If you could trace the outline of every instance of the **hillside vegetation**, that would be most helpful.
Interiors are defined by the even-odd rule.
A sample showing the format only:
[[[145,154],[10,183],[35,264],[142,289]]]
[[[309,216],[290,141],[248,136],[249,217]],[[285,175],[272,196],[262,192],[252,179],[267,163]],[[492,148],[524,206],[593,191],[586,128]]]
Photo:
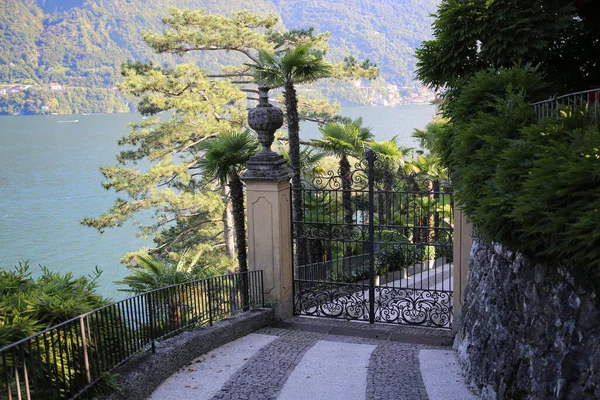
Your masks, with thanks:
[[[247,10],[260,14],[273,13],[281,18],[281,29],[305,28],[313,25],[318,32],[330,31],[332,35],[329,57],[336,62],[351,54],[360,59],[369,59],[379,65],[384,79],[389,83],[404,84],[411,82],[415,65],[414,50],[422,40],[429,38],[430,22],[429,14],[435,11],[436,0],[419,1],[415,0],[364,0],[358,1],[340,0],[317,3],[313,0],[241,0],[234,2],[218,0],[4,0],[0,4],[0,88],[18,84],[37,85],[37,88],[21,89],[20,99],[12,99],[11,111],[34,113],[43,112],[36,104],[43,104],[45,86],[52,83],[64,85],[63,91],[89,89],[110,89],[120,80],[120,65],[127,60],[152,61],[160,63],[194,62],[211,70],[228,61],[211,54],[180,58],[155,54],[142,40],[142,31],[162,31],[161,18],[167,14],[169,7],[198,9],[205,8],[211,13],[230,14],[234,11]],[[73,96],[59,96],[60,109],[52,110],[62,112],[83,108],[106,112],[106,104],[115,104],[113,111],[123,110],[123,103],[117,91],[109,91],[110,101],[104,101],[104,107],[64,105],[61,99]],[[0,96],[0,113],[9,113],[6,105],[14,94]],[[347,99],[346,103],[358,103],[360,99]],[[94,102],[91,94],[88,101]]]

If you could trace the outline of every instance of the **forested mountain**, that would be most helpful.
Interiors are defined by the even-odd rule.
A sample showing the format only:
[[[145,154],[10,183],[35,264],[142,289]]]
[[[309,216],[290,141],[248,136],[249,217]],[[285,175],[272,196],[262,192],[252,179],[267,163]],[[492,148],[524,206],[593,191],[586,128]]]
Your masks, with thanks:
[[[328,0],[324,1],[310,0],[273,0],[287,29],[291,29],[312,26],[318,31],[331,31],[330,56],[338,61],[348,54],[353,54],[362,59],[367,58],[378,64],[385,81],[398,84],[406,83],[414,79],[413,73],[415,66],[414,50],[424,40],[430,37],[430,20],[429,15],[435,12],[437,1],[433,0]]]
[[[0,5],[0,87],[11,85],[38,85],[41,89],[50,84],[62,84],[61,92],[78,88],[84,97],[115,97],[115,106],[112,110],[108,99],[103,107],[84,110],[104,112],[117,111],[123,108],[117,106],[119,94],[111,89],[119,79],[121,63],[128,60],[154,61],[160,64],[182,62],[174,56],[158,56],[141,40],[143,30],[162,30],[161,17],[167,14],[169,7],[204,9],[211,13],[229,14],[233,11],[247,10],[260,14],[272,13],[281,17],[281,29],[304,28],[314,25],[316,32],[330,31],[332,35],[329,57],[337,62],[349,53],[361,59],[368,58],[380,67],[384,79],[389,83],[405,84],[413,79],[414,61],[414,48],[429,35],[431,19],[428,15],[434,11],[437,0],[329,0],[322,2],[310,0],[18,0],[1,0]],[[27,93],[10,93],[0,97],[0,111],[9,112],[1,106],[12,96],[13,106],[10,111],[18,111],[22,102],[26,112],[39,113],[46,101],[39,98],[52,96],[40,90],[27,89]],[[221,61],[215,53],[184,57],[186,61],[213,68]],[[65,106],[56,111],[73,112],[83,110]]]

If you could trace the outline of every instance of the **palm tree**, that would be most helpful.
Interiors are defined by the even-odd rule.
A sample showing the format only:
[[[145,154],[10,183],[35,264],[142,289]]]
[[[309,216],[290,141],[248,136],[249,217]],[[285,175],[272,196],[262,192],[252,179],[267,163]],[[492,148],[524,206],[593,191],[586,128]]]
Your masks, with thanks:
[[[231,197],[239,270],[243,273],[248,272],[244,198],[243,184],[240,178],[242,172],[248,159],[258,151],[259,147],[258,142],[247,129],[246,131],[231,131],[222,133],[215,137],[202,143],[201,148],[206,151],[200,164],[206,176],[217,179],[221,185],[228,185],[231,191]],[[242,274],[242,300],[245,311],[249,306],[248,279],[247,274]]]
[[[295,84],[314,81],[329,76],[331,72],[331,66],[323,60],[321,52],[314,51],[307,44],[272,53],[265,51],[259,51],[259,65],[249,65],[254,71],[254,80],[261,85],[273,88],[283,87],[288,133],[290,165],[293,171],[292,184],[293,195],[292,200],[293,205],[294,219],[299,222],[303,220],[301,170],[299,124],[298,103]],[[297,265],[303,265],[306,261],[306,257],[303,251],[302,231],[301,224],[297,222],[294,226],[294,234],[297,239],[298,257]]]
[[[194,260],[188,263],[186,261],[187,257],[185,252],[177,263],[166,263],[159,259],[146,254],[136,256],[137,266],[132,269],[132,274],[125,277],[121,280],[115,281],[116,284],[128,285],[128,288],[118,289],[120,291],[138,294],[168,286],[183,283],[209,275],[207,272],[199,272],[194,269],[195,264]],[[197,260],[201,254],[199,253],[195,258]]]
[[[190,258],[186,250],[181,256],[177,263],[166,263],[159,259],[146,254],[136,256],[138,267],[132,270],[132,274],[114,283],[126,285],[129,287],[118,290],[136,294],[184,283],[193,280],[215,275],[219,272],[216,268],[198,268],[202,253],[198,253]],[[154,303],[148,308],[156,315],[162,314],[159,305],[166,306],[168,314],[168,329],[178,329],[182,327],[183,315],[182,309],[189,301],[188,296],[193,292],[166,289],[151,294],[147,301]],[[201,293],[193,293],[193,297],[199,297]],[[159,315],[157,321],[162,320]]]
[[[320,176],[323,176],[326,172],[320,162],[327,156],[324,153],[318,152],[313,148],[307,147],[303,147],[300,151],[301,176],[305,179],[313,179]],[[280,150],[285,159],[290,160],[289,149],[283,146]]]
[[[407,147],[399,146],[397,142],[397,138],[395,135],[392,139],[382,142],[372,142],[368,143],[368,147],[376,153],[382,164],[383,182],[383,190],[379,190],[380,192],[378,198],[379,224],[385,223],[390,224],[392,221],[393,192],[394,180],[394,171],[398,171],[402,167],[406,165],[405,155],[412,149]]]
[[[347,227],[349,227],[353,224],[352,193],[352,177],[351,166],[348,158],[351,156],[362,158],[366,148],[366,144],[373,139],[373,135],[370,129],[362,126],[362,118],[340,124],[335,122],[328,123],[324,126],[319,128],[323,136],[321,140],[311,140],[312,145],[326,154],[338,157],[340,169],[339,168],[342,190],[342,207],[344,214],[344,220]],[[345,257],[348,258],[352,256],[352,250],[350,245],[346,246]]]
[[[244,273],[248,271],[246,244],[245,213],[243,184],[240,178],[242,172],[248,159],[257,152],[259,147],[257,141],[248,130],[244,131],[231,131],[222,133],[202,143],[200,148],[206,152],[200,163],[206,177],[216,179],[220,184],[229,186],[231,193],[231,199],[233,214],[239,270]]]
[[[440,225],[438,209],[438,204],[440,188],[440,180],[448,180],[448,170],[442,166],[439,156],[429,153],[422,155],[418,155],[416,159],[411,163],[406,165],[407,171],[411,173],[414,178],[415,193],[420,191],[427,192],[427,196],[420,196],[419,206],[417,208],[421,210],[421,215],[416,219],[418,225],[422,228],[415,228],[414,240],[422,243],[431,241],[437,233],[437,229]],[[423,189],[420,188],[419,181],[424,185]],[[434,228],[433,232],[429,229],[433,226]]]
[[[312,140],[311,144],[327,155],[335,156],[339,158],[340,174],[343,192],[342,197],[342,206],[345,211],[345,219],[347,224],[353,224],[353,216],[351,200],[352,179],[351,176],[351,166],[348,157],[353,156],[358,158],[362,158],[367,143],[373,139],[373,135],[370,128],[362,127],[362,119],[360,118],[352,121],[341,124],[332,121],[319,129],[323,136],[321,140]]]

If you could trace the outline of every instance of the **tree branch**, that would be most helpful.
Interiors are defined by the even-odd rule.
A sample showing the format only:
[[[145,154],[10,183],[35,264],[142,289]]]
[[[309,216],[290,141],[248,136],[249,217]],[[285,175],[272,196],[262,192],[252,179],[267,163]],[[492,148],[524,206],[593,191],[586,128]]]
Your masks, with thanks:
[[[313,144],[310,142],[303,141],[299,141],[299,144],[304,145],[312,146]],[[277,138],[277,140],[285,142],[289,142],[289,138],[285,137],[279,137],[281,138]]]
[[[200,91],[201,94],[204,100],[212,106],[213,110],[213,115],[215,119],[219,122],[221,122],[222,118],[221,117],[217,112],[216,108],[215,107],[210,101],[205,91]]]
[[[196,229],[201,225],[208,223],[211,223],[223,221],[220,219],[217,219],[213,220],[206,220],[191,227],[190,228],[183,231],[175,237],[172,241],[168,243],[164,243],[164,244],[154,249],[158,250],[162,250],[161,249],[166,251],[168,249],[177,242],[178,242],[181,237],[190,233]],[[221,230],[221,232],[214,236],[207,239],[208,240],[213,240],[217,237],[223,232]]]
[[[185,151],[191,147],[192,147],[200,143],[205,140],[213,138],[217,136],[216,134],[211,134],[213,135],[210,135],[203,137],[200,139],[187,145],[179,150],[181,152]]]
[[[208,210],[203,212],[196,213],[181,215],[179,215],[175,217],[157,223],[155,227],[153,229],[155,232],[159,228],[169,223],[177,220],[181,218],[188,218],[203,215],[209,214]]]
[[[235,51],[240,53],[244,55],[251,60],[256,64],[260,64],[259,60],[255,57],[251,55],[249,51],[239,48],[216,47],[198,46],[190,46],[188,47],[181,47],[167,50],[166,53],[175,53],[195,51]]]

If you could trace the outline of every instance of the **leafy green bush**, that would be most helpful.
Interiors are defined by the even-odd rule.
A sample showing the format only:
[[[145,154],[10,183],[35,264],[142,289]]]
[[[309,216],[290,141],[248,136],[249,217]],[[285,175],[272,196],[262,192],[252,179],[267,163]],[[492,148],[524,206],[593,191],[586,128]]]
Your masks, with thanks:
[[[105,305],[110,302],[97,293],[97,280],[101,272],[97,270],[93,277],[75,277],[70,272],[63,275],[42,267],[42,274],[37,278],[33,278],[28,262],[21,262],[12,270],[0,271],[0,348],[34,334],[39,331],[68,320],[81,314]]]
[[[27,262],[21,262],[12,270],[0,271],[0,348],[4,347],[82,314],[106,305],[110,302],[97,293],[97,279],[101,273],[98,269],[93,277],[74,277],[72,273],[59,274],[42,267],[41,276],[34,278]],[[80,372],[84,361],[77,334],[79,326],[71,322],[59,329],[47,332],[42,339],[33,340],[24,345],[15,354],[10,351],[4,353],[5,363],[0,365],[0,376],[12,376],[11,368],[19,366],[22,370],[25,360],[36,367],[28,369],[29,377],[37,382],[52,382],[52,387],[37,387],[36,398],[54,397],[54,390],[60,390],[62,397],[69,398],[86,383],[81,380],[85,378]],[[88,349],[91,357],[98,357],[101,352],[104,361],[124,353],[127,342],[121,337],[116,336],[112,327],[121,322],[120,312],[116,311],[105,317],[101,324],[96,324],[92,316],[89,323],[97,329],[89,333]],[[109,373],[102,373],[99,384],[94,387],[94,394],[114,387],[114,377]],[[18,398],[16,386],[7,389],[5,380],[0,378],[0,393],[6,393],[10,389],[14,398]]]
[[[436,257],[438,258],[443,257],[445,258],[445,262],[448,263],[453,261],[453,243],[451,242],[445,242],[441,243],[437,242],[435,247]]]
[[[477,74],[460,92],[448,109],[450,121],[443,134],[437,135],[438,147],[445,149],[442,155],[451,172],[456,191],[456,201],[463,208],[479,234],[486,240],[499,242],[511,249],[519,251],[535,259],[544,260],[552,259],[588,270],[600,268],[600,133],[584,109],[565,108],[558,119],[547,119],[538,123],[530,106],[531,100],[544,91],[543,77],[532,68],[515,67],[508,70],[491,70]]]
[[[382,274],[393,271],[403,270],[408,266],[426,260],[435,259],[435,246],[415,246],[411,244],[397,244],[387,246],[381,250],[378,254],[375,262],[375,266],[377,273]]]

